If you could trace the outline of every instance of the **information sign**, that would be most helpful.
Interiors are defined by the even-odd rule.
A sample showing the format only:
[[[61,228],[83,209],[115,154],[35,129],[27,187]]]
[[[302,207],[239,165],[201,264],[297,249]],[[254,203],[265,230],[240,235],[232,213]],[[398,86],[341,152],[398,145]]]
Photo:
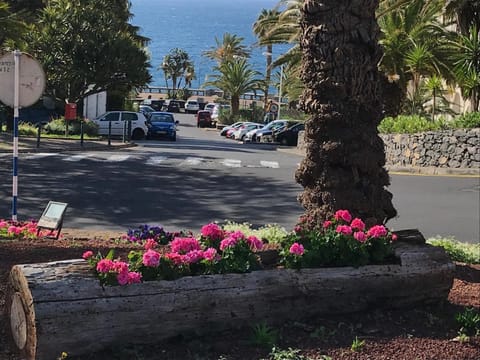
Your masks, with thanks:
[[[53,230],[57,230],[57,234],[56,238],[58,239],[61,229],[63,225],[63,220],[66,209],[68,205],[67,203],[57,202],[53,201],[49,201],[49,202],[37,224],[38,234],[41,228]]]

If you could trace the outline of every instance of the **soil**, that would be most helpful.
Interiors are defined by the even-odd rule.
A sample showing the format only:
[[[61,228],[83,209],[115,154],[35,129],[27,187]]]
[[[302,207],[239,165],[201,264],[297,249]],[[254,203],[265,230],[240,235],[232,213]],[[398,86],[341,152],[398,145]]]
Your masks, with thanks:
[[[299,349],[298,357],[268,357],[272,347],[267,336],[265,340],[253,336],[253,327],[201,337],[190,334],[148,346],[123,346],[84,356],[81,360],[130,359],[194,360],[203,359],[244,360],[271,359],[307,359],[378,360],[415,360],[433,359],[452,360],[480,360],[480,336],[471,336],[468,341],[461,341],[458,337],[459,325],[454,318],[456,314],[464,311],[465,307],[473,307],[480,311],[480,265],[470,265],[457,263],[454,283],[447,301],[443,304],[398,310],[374,310],[341,316],[317,318],[302,322],[289,322],[280,327],[271,328],[277,349]],[[5,294],[9,271],[13,264],[44,262],[67,259],[79,258],[85,250],[105,250],[116,247],[118,254],[126,254],[131,246],[118,240],[121,233],[65,229],[60,240],[45,239],[14,241],[0,240],[0,360],[21,360],[10,340],[9,322],[5,310]],[[365,343],[354,352],[351,348],[356,339]],[[68,359],[79,359],[68,355]]]

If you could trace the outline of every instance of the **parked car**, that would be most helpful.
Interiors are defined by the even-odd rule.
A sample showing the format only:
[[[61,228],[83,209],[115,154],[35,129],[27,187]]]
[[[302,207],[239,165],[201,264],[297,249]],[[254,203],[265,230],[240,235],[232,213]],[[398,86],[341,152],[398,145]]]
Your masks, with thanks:
[[[161,111],[162,108],[165,102],[165,100],[161,99],[154,99],[156,100],[150,99],[145,99],[142,103],[142,105],[147,105],[151,107],[156,111]]]
[[[199,103],[195,100],[187,100],[184,107],[186,113],[195,113],[200,110]]]
[[[197,127],[203,128],[204,127],[214,127],[216,126],[216,122],[212,120],[210,112],[205,110],[200,110],[199,112],[198,110],[196,117],[197,123]]]
[[[265,125],[258,123],[247,123],[240,126],[240,127],[233,131],[231,136],[229,137],[236,140],[238,140],[243,141],[247,132],[248,132],[255,129],[259,129],[263,127]]]
[[[260,129],[258,133],[256,135],[256,141],[259,142],[266,141],[270,141],[268,142],[274,141],[274,137],[277,133],[289,128],[294,125],[298,123],[297,121],[277,120],[276,121],[271,128],[267,129]]]
[[[299,132],[304,130],[305,128],[305,124],[303,123],[297,123],[297,124],[278,132],[274,135],[274,141],[287,146],[296,146],[298,142],[298,134]]]
[[[94,122],[98,125],[98,135],[108,136],[109,132],[109,124],[111,124],[111,136],[122,136],[129,127],[131,128],[131,138],[135,140],[141,139],[145,137],[148,131],[148,128],[146,124],[147,118],[141,112],[121,111],[110,111],[92,120]],[[127,122],[132,122],[130,127]]]
[[[226,126],[220,131],[220,135],[222,136],[226,136],[226,133],[233,128],[237,128],[238,127],[244,123],[242,120],[241,122],[237,122],[231,125]]]
[[[207,103],[204,108],[204,110],[206,110],[212,113],[213,111],[213,110],[217,104],[213,103]]]
[[[254,142],[259,141],[259,139],[264,133],[267,134],[271,135],[273,133],[270,131],[272,128],[276,128],[287,125],[287,120],[273,120],[260,129],[256,129],[249,131],[246,135],[244,139],[244,141],[250,141]]]
[[[147,139],[160,138],[167,138],[172,141],[176,141],[176,126],[179,121],[175,121],[173,113],[163,112],[151,112],[150,118],[147,122],[148,131],[147,134]]]
[[[143,113],[147,119],[149,118],[150,114],[151,113],[157,111],[150,106],[148,105],[139,105],[139,112]]]
[[[180,112],[180,102],[176,100],[166,100],[162,108],[162,110],[163,112],[178,113]]]

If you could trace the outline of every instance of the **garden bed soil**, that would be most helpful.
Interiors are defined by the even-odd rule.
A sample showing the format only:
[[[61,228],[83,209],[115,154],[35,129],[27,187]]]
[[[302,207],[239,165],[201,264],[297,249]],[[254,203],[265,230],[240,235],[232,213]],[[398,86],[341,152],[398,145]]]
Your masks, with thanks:
[[[463,311],[465,306],[480,309],[480,265],[456,264],[454,283],[447,302],[440,306],[428,306],[389,311],[373,309],[367,312],[311,319],[307,322],[289,322],[274,329],[277,347],[283,349],[299,349],[307,359],[322,359],[321,355],[327,355],[334,359],[406,359],[480,360],[480,337],[472,337],[469,342],[460,342],[457,338],[459,327],[455,320],[455,314]],[[65,229],[61,240],[52,239],[12,241],[0,240],[0,325],[0,360],[21,360],[9,339],[10,334],[8,318],[5,313],[5,292],[9,271],[14,264],[35,263],[77,258],[86,250],[106,250],[115,247],[118,255],[125,254],[131,249],[130,245],[117,241],[121,233]],[[159,343],[146,346],[128,346],[116,348],[82,357],[81,360],[114,359],[160,359],[164,360],[215,359],[244,360],[267,359],[271,346],[255,344],[259,337],[254,337],[252,327],[203,337],[193,334],[187,334]],[[359,351],[352,351],[351,346],[356,337],[366,342]]]

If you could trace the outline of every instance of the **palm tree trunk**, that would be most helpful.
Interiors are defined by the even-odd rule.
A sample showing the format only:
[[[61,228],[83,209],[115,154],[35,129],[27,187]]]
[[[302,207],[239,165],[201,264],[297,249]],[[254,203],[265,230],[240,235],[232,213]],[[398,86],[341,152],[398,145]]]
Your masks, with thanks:
[[[349,209],[353,215],[367,219],[369,224],[384,222],[397,215],[392,203],[392,194],[384,188],[390,184],[388,173],[385,168],[385,154],[383,140],[379,137],[377,127],[382,117],[381,109],[380,78],[377,65],[382,54],[378,42],[379,28],[374,15],[379,0],[305,0],[301,19],[302,35],[300,44],[303,52],[302,77],[305,84],[305,90],[302,99],[302,106],[309,115],[305,132],[306,155],[296,173],[296,180],[305,188],[299,199],[308,215],[320,222],[331,217],[337,209]]]
[[[273,47],[272,43],[267,45],[266,66],[265,80],[264,101],[264,109],[266,112],[268,101],[269,90],[271,78],[271,74],[272,56]]]
[[[232,95],[231,98],[231,111],[232,115],[234,115],[238,114],[239,110],[240,102],[239,96],[237,95]]]

